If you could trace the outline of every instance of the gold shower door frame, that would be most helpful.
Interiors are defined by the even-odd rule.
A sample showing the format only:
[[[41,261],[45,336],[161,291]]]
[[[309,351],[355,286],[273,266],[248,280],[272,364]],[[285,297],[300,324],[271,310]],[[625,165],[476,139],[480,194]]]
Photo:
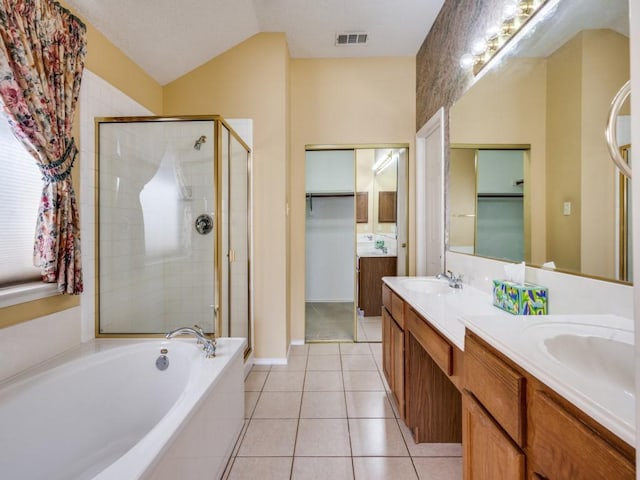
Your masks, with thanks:
[[[248,282],[247,297],[248,307],[247,330],[247,347],[245,357],[252,352],[252,325],[251,256],[252,234],[252,192],[251,188],[252,164],[251,150],[248,146],[229,124],[220,115],[194,115],[190,116],[145,116],[123,117],[95,117],[96,168],[95,175],[95,273],[96,285],[94,301],[95,309],[95,338],[132,338],[163,337],[167,332],[137,333],[102,333],[100,327],[100,162],[100,124],[123,123],[209,121],[213,122],[215,143],[213,159],[214,183],[215,215],[214,258],[215,262],[214,275],[214,332],[223,332],[222,317],[221,313],[223,309],[230,309],[229,298],[222,299],[223,257],[227,259],[224,265],[228,269],[232,255],[222,251],[223,220],[222,203],[223,188],[231,188],[222,184],[222,152],[223,132],[224,128],[247,151],[247,274]]]

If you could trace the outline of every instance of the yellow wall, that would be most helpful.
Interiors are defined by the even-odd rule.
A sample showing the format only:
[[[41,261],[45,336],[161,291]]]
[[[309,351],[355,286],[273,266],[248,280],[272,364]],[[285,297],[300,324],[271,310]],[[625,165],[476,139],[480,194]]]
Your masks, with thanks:
[[[288,81],[289,56],[285,35],[281,33],[262,33],[254,36],[166,86],[164,90],[164,115],[199,114],[219,114],[226,118],[253,118],[253,223],[254,241],[253,262],[255,355],[259,358],[282,358],[286,356],[288,344],[287,237],[288,222],[286,217],[289,114]]]
[[[615,278],[616,182],[616,171],[609,157],[603,133],[604,124],[611,101],[617,91],[629,78],[629,39],[611,30],[586,30],[579,33],[548,59],[548,159],[548,237],[549,255],[559,268],[610,278]],[[571,216],[562,215],[562,203],[566,201],[572,201]]]
[[[475,247],[476,182],[476,149],[451,148],[449,159],[449,183],[448,187],[449,211],[451,216],[449,220],[449,246],[453,251],[457,247]]]
[[[291,339],[304,340],[305,284],[305,145],[353,145],[391,143],[410,143],[409,178],[413,178],[415,123],[415,57],[390,57],[386,58],[303,59],[291,59],[291,223]],[[409,238],[413,238],[413,222],[409,221]],[[413,205],[414,192],[411,184],[409,205]],[[409,211],[409,219],[413,218],[413,212]]]
[[[581,193],[581,169],[580,160],[582,152],[580,128],[581,120],[582,83],[581,76],[582,63],[581,59],[582,35],[578,34],[548,58],[547,97],[547,216],[547,249],[549,260],[553,260],[558,268],[580,272],[581,247],[580,243]],[[572,210],[571,215],[563,215],[563,206],[564,202],[571,202]]]
[[[603,121],[607,118],[610,102],[621,87],[630,77],[629,62],[629,39],[611,30],[590,30],[582,33],[582,161],[581,180],[582,202],[581,237],[582,247],[581,267],[582,273],[614,278],[616,263],[615,257],[616,199],[616,178],[617,172],[609,156],[603,133]]]
[[[525,218],[526,224],[525,230],[530,233],[525,245],[530,254],[526,261],[539,265],[547,261],[546,242],[545,204],[546,120],[545,106],[546,100],[546,64],[544,59],[523,59],[510,59],[510,65],[518,64],[508,70],[500,69],[490,72],[471,88],[450,110],[450,143],[477,145],[486,144],[503,145],[526,144],[531,146],[529,161],[525,167],[529,186],[525,185],[525,204],[532,206],[529,218]]]
[[[87,28],[87,54],[85,67],[105,80],[145,107],[158,115],[162,114],[162,86],[157,82],[140,67],[128,57],[101,33],[83,18],[66,5],[64,1],[60,1],[62,5],[83,20]]]

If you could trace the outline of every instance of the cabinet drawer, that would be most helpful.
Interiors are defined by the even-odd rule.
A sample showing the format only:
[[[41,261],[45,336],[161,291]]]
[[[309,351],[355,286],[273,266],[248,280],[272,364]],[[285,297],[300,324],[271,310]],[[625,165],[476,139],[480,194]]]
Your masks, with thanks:
[[[525,440],[525,414],[524,410],[525,402],[525,380],[524,376],[512,368],[492,353],[472,336],[467,335],[465,339],[465,354],[464,387],[471,392],[519,446],[523,447]]]
[[[615,448],[594,431],[569,413],[548,394],[544,391],[536,390],[530,403],[532,423],[531,428],[531,452],[530,467],[533,478],[552,479],[592,480],[601,479],[631,480],[635,478],[635,471],[633,463],[624,458]]]
[[[384,307],[385,307],[390,313],[392,308],[391,303],[391,290],[387,285],[383,283],[382,288],[382,302]]]
[[[415,338],[441,369],[450,377],[453,373],[453,347],[425,321],[414,312],[413,309],[407,308],[407,327]]]
[[[402,330],[406,329],[405,328],[404,309],[404,301],[395,292],[391,291],[391,314],[393,318]]]

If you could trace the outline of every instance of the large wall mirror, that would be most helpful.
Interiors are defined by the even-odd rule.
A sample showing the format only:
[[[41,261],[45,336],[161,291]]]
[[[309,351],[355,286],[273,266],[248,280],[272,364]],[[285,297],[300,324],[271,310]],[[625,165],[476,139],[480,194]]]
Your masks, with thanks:
[[[604,132],[609,107],[614,96],[630,76],[628,0],[583,0],[560,2],[554,11],[528,37],[521,40],[504,61],[483,75],[450,110],[450,157],[447,202],[447,248],[452,251],[527,263],[536,267],[552,261],[558,270],[613,280],[632,282],[629,198],[627,182],[620,175],[609,158]],[[624,155],[630,159],[631,151],[629,143],[630,110],[627,104],[618,120],[619,145],[624,146]]]

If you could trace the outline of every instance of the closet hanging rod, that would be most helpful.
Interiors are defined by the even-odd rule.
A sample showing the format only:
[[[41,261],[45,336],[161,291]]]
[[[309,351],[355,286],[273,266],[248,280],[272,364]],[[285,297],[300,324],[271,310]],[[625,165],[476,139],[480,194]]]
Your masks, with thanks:
[[[516,193],[517,194],[503,193],[480,193],[476,196],[479,198],[524,198],[522,197],[525,195]]]
[[[307,198],[316,197],[352,197],[355,195],[354,192],[347,192],[325,193],[319,193],[310,192],[306,193]]]
[[[342,197],[354,197],[356,193],[352,192],[334,192],[318,193],[306,192],[306,198],[308,198],[310,203],[310,211],[313,211],[313,197],[319,198]]]

